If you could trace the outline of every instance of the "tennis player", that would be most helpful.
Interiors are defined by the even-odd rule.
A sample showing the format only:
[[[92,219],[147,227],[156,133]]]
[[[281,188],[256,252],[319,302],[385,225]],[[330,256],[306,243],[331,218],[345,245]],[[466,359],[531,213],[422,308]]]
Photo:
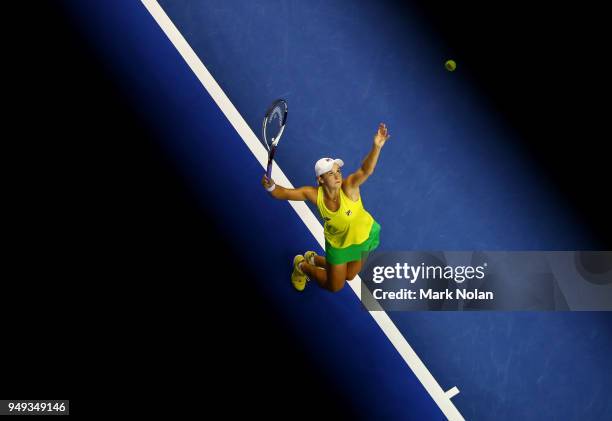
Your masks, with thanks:
[[[367,255],[379,245],[380,226],[364,208],[360,193],[360,186],[373,174],[381,149],[390,136],[384,123],[380,123],[374,139],[372,148],[357,171],[343,179],[341,169],[345,163],[340,159],[322,158],[315,163],[315,172],[319,187],[305,186],[294,189],[288,189],[277,185],[264,174],[262,183],[271,196],[280,200],[303,201],[307,200],[316,205],[324,221],[325,257],[317,255],[315,251],[308,251],[303,255],[294,256],[291,284],[299,291],[304,290],[307,281],[313,279],[323,288],[333,292],[340,291],[347,280],[352,280],[358,274]]]

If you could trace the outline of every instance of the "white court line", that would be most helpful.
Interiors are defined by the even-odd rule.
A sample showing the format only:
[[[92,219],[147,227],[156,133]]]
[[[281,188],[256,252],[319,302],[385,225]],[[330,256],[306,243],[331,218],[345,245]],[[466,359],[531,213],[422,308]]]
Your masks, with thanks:
[[[459,389],[455,386],[447,391],[446,390],[446,395],[447,395],[449,399],[453,397],[459,393]]]
[[[141,0],[144,5],[200,81],[264,169],[267,165],[267,151],[233,105],[193,50],[156,0]],[[369,311],[371,315],[447,418],[452,421],[464,419],[450,398],[458,393],[458,389],[454,387],[447,392],[444,391],[388,316],[385,311]],[[324,237],[323,228],[318,220],[304,202],[289,201],[290,204],[324,250]],[[275,161],[273,167],[276,181],[285,186],[294,188]],[[361,280],[357,277],[348,283],[359,298],[361,291]]]

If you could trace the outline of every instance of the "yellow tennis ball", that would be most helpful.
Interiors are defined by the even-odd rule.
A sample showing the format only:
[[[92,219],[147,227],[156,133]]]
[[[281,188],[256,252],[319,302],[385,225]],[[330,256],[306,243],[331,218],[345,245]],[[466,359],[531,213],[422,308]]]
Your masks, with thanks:
[[[449,71],[454,71],[456,68],[456,62],[453,60],[447,60],[445,64],[445,68]]]

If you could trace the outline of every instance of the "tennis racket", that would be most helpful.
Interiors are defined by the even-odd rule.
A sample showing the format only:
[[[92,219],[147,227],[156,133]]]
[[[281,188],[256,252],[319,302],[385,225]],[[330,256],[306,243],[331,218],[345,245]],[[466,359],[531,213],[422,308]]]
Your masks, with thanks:
[[[270,106],[265,115],[263,122],[263,142],[269,153],[268,157],[268,161],[266,174],[269,180],[271,177],[272,164],[277,147],[285,128],[288,109],[286,101],[282,99],[278,99]]]

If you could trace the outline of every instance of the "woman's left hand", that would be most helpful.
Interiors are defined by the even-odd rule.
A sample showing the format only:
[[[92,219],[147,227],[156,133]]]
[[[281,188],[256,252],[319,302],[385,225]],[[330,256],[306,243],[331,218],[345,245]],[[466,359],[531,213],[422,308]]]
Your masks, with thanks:
[[[374,140],[374,144],[379,147],[380,147],[384,146],[385,142],[390,138],[390,136],[387,129],[385,124],[384,123],[380,123],[378,129],[378,131],[375,136]]]

